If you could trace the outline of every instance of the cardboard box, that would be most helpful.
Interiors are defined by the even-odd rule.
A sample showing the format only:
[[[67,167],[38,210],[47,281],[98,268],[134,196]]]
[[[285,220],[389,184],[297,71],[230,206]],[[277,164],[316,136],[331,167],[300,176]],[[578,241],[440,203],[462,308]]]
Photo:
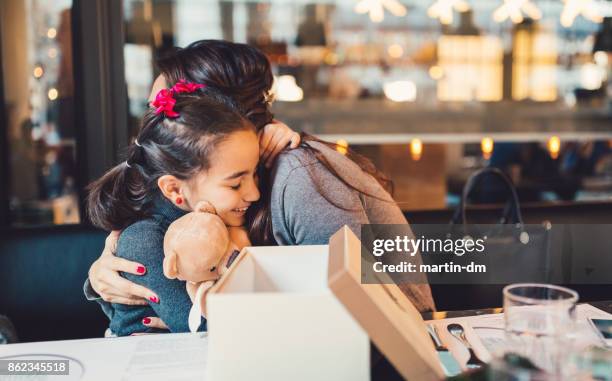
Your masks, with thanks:
[[[413,380],[431,380],[445,378],[420,315],[396,285],[360,285],[360,243],[347,226],[333,236],[329,246],[256,247],[244,249],[230,269],[210,291],[207,302],[209,338],[208,379],[215,381],[240,380],[368,380],[370,376],[370,339],[405,378]]]

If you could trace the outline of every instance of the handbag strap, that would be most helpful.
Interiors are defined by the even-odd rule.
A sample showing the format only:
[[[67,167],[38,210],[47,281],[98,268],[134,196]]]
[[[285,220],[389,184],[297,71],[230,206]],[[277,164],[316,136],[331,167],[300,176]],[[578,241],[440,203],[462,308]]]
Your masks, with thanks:
[[[510,179],[506,174],[499,169],[494,167],[486,167],[475,172],[469,177],[462,191],[460,203],[453,216],[450,224],[455,224],[460,223],[465,225],[467,223],[466,210],[467,200],[469,195],[474,189],[485,174],[491,174],[502,180],[505,185],[510,191],[510,197],[505,206],[503,211],[501,223],[517,223],[523,226],[523,221],[517,192],[515,187]]]

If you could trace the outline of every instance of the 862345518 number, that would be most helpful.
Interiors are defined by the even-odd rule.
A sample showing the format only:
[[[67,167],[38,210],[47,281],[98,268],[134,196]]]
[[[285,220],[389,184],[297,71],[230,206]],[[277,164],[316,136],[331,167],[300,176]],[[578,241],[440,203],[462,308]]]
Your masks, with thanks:
[[[29,360],[25,359],[23,360],[0,360],[0,375],[69,375],[69,360]]]

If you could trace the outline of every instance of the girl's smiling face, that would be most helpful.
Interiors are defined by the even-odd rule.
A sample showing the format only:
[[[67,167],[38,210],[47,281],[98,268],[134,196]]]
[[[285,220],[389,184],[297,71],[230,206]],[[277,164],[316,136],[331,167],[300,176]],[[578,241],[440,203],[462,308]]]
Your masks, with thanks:
[[[246,212],[253,202],[257,201],[260,196],[257,184],[256,173],[259,156],[259,145],[256,133],[251,130],[241,130],[232,133],[225,139],[216,145],[210,156],[210,166],[208,170],[202,171],[184,183],[186,185],[181,187],[188,206],[192,209],[199,201],[208,201],[214,206],[219,216],[228,226],[238,227],[244,225]]]

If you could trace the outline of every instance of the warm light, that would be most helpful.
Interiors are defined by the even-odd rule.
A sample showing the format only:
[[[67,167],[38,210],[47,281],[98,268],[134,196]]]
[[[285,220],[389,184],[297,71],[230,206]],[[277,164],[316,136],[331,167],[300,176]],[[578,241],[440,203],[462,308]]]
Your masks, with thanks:
[[[601,88],[602,83],[605,79],[606,74],[603,68],[592,63],[587,63],[581,67],[580,74],[580,79],[581,87],[588,90],[596,90]]]
[[[558,136],[552,136],[548,141],[547,143],[547,147],[550,155],[552,159],[557,159],[559,155],[560,149],[560,140]]]
[[[491,156],[493,151],[494,145],[493,139],[488,137],[486,137],[481,140],[481,148],[484,159],[488,160]]]
[[[40,66],[36,66],[33,71],[33,74],[35,78],[41,78],[43,76],[44,72],[43,68]]]
[[[47,32],[47,37],[50,39],[54,39],[57,35],[57,30],[54,28],[49,28]]]
[[[469,4],[464,0],[438,0],[429,7],[427,12],[428,16],[435,19],[439,19],[441,23],[447,25],[452,24],[453,20],[453,10],[460,12],[467,12],[470,8]]]
[[[395,102],[411,102],[415,101],[417,93],[416,85],[411,81],[397,81],[385,83],[383,86],[383,91],[386,97],[391,100]]]
[[[594,60],[597,65],[605,67],[608,65],[608,56],[606,52],[600,51],[598,51],[594,53]]]
[[[48,90],[48,99],[52,101],[57,99],[59,94],[57,89],[53,88],[52,88]]]
[[[562,10],[560,21],[563,26],[567,28],[572,26],[576,17],[580,15],[589,20],[598,23],[602,23],[603,19],[597,4],[592,0],[564,0],[565,4],[563,11]]]
[[[363,14],[367,13],[372,21],[378,23],[384,21],[384,9],[386,9],[394,15],[399,17],[406,15],[406,7],[397,0],[360,0],[356,5],[354,9],[356,13]]]
[[[389,46],[388,51],[388,55],[393,58],[400,58],[403,56],[404,52],[404,51],[401,45],[397,44],[392,44],[394,45]]]
[[[56,58],[58,53],[57,51],[58,50],[54,48],[50,48],[48,51],[48,56],[51,58]]]
[[[524,18],[523,13],[530,17],[531,19],[538,20],[542,17],[542,13],[538,7],[529,0],[504,0],[504,3],[494,11],[493,18],[495,21],[500,23],[510,18],[513,23],[517,24],[522,22]]]
[[[444,75],[444,71],[440,66],[434,65],[436,66],[432,66],[429,70],[429,74],[432,79],[437,80],[441,79]]]
[[[273,91],[275,95],[275,100],[279,101],[292,102],[297,102],[303,100],[303,91],[296,83],[296,78],[290,75],[283,75],[276,78],[274,85]]]
[[[326,54],[324,58],[324,62],[328,65],[333,66],[338,64],[338,56],[336,53],[330,52]]]
[[[534,101],[543,102],[555,101],[558,97],[558,72],[557,67],[558,57],[557,38],[556,34],[531,28],[519,28],[515,33],[513,42],[512,89],[512,99],[517,100],[530,99]]]
[[[336,141],[336,150],[342,154],[342,155],[346,155],[348,151],[348,147],[349,145],[347,141],[343,139],[339,139],[341,140]]]
[[[439,38],[437,43],[438,61],[437,65],[441,68],[443,75],[437,82],[437,96],[439,100],[456,102],[477,100],[482,101],[500,101],[503,97],[503,48],[501,38],[494,36],[472,36],[444,35]]]
[[[416,138],[411,140],[410,145],[410,150],[411,158],[415,161],[419,161],[422,156],[423,149],[423,145],[421,140]]]

